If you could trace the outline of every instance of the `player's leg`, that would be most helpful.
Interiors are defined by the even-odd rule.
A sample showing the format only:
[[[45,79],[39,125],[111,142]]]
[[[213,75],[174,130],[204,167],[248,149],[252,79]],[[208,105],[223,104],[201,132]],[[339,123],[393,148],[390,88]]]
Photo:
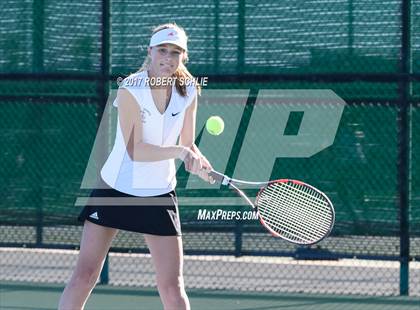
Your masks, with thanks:
[[[189,301],[184,287],[183,272],[183,257],[182,240],[180,236],[164,236],[150,235],[146,234],[145,239],[150,251],[156,272],[156,277],[159,293],[165,310],[189,310],[190,308]]]
[[[101,226],[85,220],[79,254],[76,266],[70,279],[63,292],[59,302],[59,310],[76,310],[83,309],[87,299],[95,285],[101,270],[107,253],[110,247],[112,240],[118,231],[117,229]]]

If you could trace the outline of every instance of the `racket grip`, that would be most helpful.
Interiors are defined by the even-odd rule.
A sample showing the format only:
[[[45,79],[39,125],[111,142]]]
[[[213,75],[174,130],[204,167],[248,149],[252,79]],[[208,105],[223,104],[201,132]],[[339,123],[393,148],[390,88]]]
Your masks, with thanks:
[[[223,174],[213,170],[208,173],[214,180],[223,184],[224,185],[228,185],[229,183],[229,178],[227,177]]]

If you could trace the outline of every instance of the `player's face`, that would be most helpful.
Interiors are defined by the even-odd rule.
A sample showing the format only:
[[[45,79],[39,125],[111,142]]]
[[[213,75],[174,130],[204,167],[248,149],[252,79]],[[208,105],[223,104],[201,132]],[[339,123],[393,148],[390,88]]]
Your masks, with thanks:
[[[172,76],[176,71],[184,56],[184,51],[179,47],[175,45],[171,44],[164,44],[149,48],[149,54],[151,58],[151,64],[150,68],[154,76],[167,77]]]

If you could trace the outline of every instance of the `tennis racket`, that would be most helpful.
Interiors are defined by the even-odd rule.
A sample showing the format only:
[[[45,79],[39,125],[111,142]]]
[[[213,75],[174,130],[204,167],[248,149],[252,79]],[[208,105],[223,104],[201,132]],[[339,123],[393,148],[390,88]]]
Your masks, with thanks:
[[[314,244],[322,240],[329,235],[333,227],[335,219],[335,212],[332,203],[324,193],[312,186],[300,181],[288,179],[282,179],[266,182],[251,182],[231,178],[219,172],[212,170],[207,173],[215,181],[232,188],[242,197],[244,198],[251,207],[257,211],[261,224],[273,235],[295,244],[304,245],[309,245]],[[255,204],[250,200],[243,191],[236,186],[241,184],[262,186],[256,197]]]

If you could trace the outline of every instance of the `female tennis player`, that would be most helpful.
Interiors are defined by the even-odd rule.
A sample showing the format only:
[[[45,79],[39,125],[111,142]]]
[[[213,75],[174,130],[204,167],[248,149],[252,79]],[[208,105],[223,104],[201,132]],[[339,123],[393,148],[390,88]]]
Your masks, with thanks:
[[[183,160],[186,168],[190,173],[198,175],[206,181],[213,182],[204,171],[213,168],[194,143],[195,135],[195,122],[199,87],[193,83],[187,83],[193,78],[185,66],[187,59],[187,37],[184,30],[175,24],[163,24],[153,30],[146,59],[141,69],[124,80],[118,91],[117,97],[113,104],[118,108],[118,122],[115,143],[111,152],[101,170],[101,177],[109,188],[92,190],[91,197],[108,197],[111,202],[121,197],[130,197],[135,199],[135,205],[113,203],[107,206],[87,205],[78,217],[84,224],[77,264],[69,282],[65,288],[59,302],[59,310],[70,310],[83,309],[86,302],[97,281],[112,240],[119,229],[143,233],[151,254],[156,273],[158,290],[165,309],[190,309],[189,301],[184,288],[183,275],[183,253],[180,224],[176,195],[174,190],[176,185],[175,159]]]

